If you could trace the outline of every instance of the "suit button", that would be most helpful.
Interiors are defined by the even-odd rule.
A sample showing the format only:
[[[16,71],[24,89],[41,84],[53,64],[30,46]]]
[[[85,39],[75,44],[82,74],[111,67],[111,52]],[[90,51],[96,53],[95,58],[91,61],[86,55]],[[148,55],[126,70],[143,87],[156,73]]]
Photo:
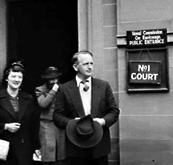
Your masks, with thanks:
[[[21,143],[24,143],[24,139],[21,139]]]

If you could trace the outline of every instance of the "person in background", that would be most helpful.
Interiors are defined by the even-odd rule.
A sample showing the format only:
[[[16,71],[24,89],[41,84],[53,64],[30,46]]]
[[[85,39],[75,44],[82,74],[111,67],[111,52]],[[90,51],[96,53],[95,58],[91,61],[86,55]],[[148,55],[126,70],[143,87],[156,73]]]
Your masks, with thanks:
[[[53,115],[53,119],[56,126],[66,130],[66,152],[69,165],[108,165],[108,155],[111,151],[110,131],[109,129],[114,123],[118,121],[119,115],[119,109],[114,98],[113,93],[110,86],[108,82],[92,77],[94,64],[93,60],[93,56],[91,52],[87,51],[79,51],[73,55],[72,60],[73,67],[77,74],[75,78],[63,84],[57,97],[56,107]],[[95,122],[99,123],[103,131],[103,135],[101,130]],[[102,137],[99,140],[99,134]]]
[[[36,111],[35,104],[33,97],[25,92],[22,87],[23,85],[25,74],[25,70],[23,64],[19,61],[18,61],[11,64],[5,68],[2,81],[2,88],[0,92],[0,139],[6,140],[10,142],[10,147],[8,155],[6,161],[0,162],[0,164],[9,165],[33,165],[33,154],[39,156],[40,143],[39,140],[39,113]]]
[[[53,120],[52,118],[55,105],[56,97],[56,96],[59,91],[60,84],[59,81],[60,76],[62,75],[56,67],[52,66],[51,66],[46,69],[44,74],[42,76],[45,82],[42,86],[36,87],[35,91],[38,104],[41,108],[40,121],[40,132],[41,152],[41,156],[42,156],[41,160],[41,164],[44,165],[57,165],[61,163],[62,163],[65,158],[64,135],[65,137],[64,131],[58,128],[54,125]]]

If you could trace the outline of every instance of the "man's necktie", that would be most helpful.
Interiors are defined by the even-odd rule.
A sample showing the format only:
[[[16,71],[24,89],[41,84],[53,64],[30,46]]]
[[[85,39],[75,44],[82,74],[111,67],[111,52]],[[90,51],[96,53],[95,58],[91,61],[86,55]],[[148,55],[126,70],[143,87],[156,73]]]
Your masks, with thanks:
[[[88,91],[89,87],[86,82],[87,82],[89,81],[83,82],[85,81],[80,82],[84,85],[83,89],[86,93]]]

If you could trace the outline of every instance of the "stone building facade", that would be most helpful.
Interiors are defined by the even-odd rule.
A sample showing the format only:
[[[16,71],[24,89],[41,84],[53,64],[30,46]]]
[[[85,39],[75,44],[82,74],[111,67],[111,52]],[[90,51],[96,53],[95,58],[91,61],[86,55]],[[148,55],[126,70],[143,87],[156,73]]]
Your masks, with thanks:
[[[114,95],[121,110],[120,118],[118,123],[111,127],[112,147],[112,151],[109,157],[110,164],[115,165],[140,165],[152,165],[156,164],[163,165],[172,165],[173,159],[173,145],[172,141],[173,135],[172,131],[173,115],[172,108],[173,104],[172,100],[173,96],[172,87],[173,81],[172,77],[173,63],[173,57],[172,55],[173,49],[172,45],[173,41],[173,16],[172,11],[173,5],[173,1],[169,0],[152,0],[154,1],[146,0],[145,1],[139,0],[77,0],[77,6],[78,50],[87,49],[93,52],[95,64],[94,76],[109,81],[113,90]],[[164,63],[164,67],[167,71],[168,76],[166,80],[169,84],[166,91],[158,90],[158,91],[132,92],[130,93],[127,91],[128,81],[127,75],[129,71],[127,53],[127,31],[138,31],[146,29],[166,29],[167,44],[164,47],[167,51],[163,53],[167,63]],[[0,0],[0,77],[2,77],[2,71],[7,63],[8,45],[7,16],[8,3],[21,0]],[[162,58],[162,54],[158,57]],[[146,86],[144,84],[144,91]]]

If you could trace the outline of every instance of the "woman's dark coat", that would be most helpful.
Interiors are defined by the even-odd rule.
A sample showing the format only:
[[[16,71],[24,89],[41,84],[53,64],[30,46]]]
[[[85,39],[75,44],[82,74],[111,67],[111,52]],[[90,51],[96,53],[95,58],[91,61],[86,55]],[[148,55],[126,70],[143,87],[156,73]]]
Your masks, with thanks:
[[[32,156],[35,150],[40,148],[39,137],[38,139],[39,123],[39,113],[37,112],[36,105],[32,96],[27,94],[24,92],[20,91],[19,94],[19,113],[18,117],[16,117],[13,106],[12,105],[9,99],[8,93],[7,93],[6,89],[4,89],[0,91],[0,139],[4,139],[10,142],[10,148],[8,156],[6,163],[7,165],[30,165],[32,164]],[[12,122],[17,122],[21,124],[20,128],[16,133],[12,133],[8,130],[4,130],[4,125],[7,123],[14,123]],[[16,158],[18,162],[17,163],[17,164],[16,163]]]

